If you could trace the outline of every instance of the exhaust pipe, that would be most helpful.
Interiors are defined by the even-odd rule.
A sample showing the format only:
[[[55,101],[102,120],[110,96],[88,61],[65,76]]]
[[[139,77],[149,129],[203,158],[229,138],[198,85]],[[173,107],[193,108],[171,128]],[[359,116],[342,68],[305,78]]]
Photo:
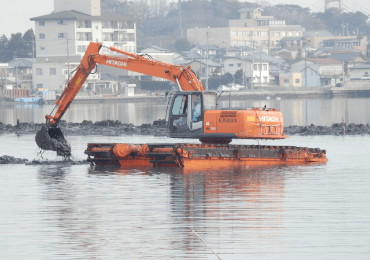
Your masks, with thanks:
[[[38,147],[44,150],[49,150],[56,151],[58,155],[66,157],[70,157],[71,155],[71,148],[69,143],[65,139],[63,134],[60,128],[56,126],[55,127],[44,125],[37,133],[35,137],[36,145],[37,143]]]

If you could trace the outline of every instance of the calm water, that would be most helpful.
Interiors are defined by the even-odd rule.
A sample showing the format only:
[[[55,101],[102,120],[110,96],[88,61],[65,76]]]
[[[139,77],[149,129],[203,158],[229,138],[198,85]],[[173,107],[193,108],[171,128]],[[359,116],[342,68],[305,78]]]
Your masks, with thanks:
[[[314,137],[294,137],[281,141],[262,142],[262,144],[308,146],[326,149],[329,162],[325,165],[287,166],[268,168],[244,168],[236,167],[222,170],[212,169],[196,172],[147,168],[130,170],[110,169],[91,169],[88,165],[76,166],[46,166],[0,165],[0,259],[218,259],[189,229],[196,231],[223,260],[228,259],[370,259],[370,183],[368,146],[370,141],[370,136]],[[38,157],[33,135],[0,135],[0,156],[4,154],[33,159]],[[68,136],[76,159],[84,159],[83,152],[88,142],[128,142],[135,143],[176,141],[158,137],[132,136],[128,137]],[[52,152],[43,154],[45,158],[56,159]],[[238,141],[237,144],[256,144],[252,141]]]
[[[370,98],[335,98],[333,99],[284,99],[278,100],[274,99],[235,101],[231,102],[231,106],[236,107],[260,107],[267,106],[281,109],[284,117],[284,123],[286,126],[293,125],[308,125],[312,124],[329,126],[333,124],[342,122],[342,118],[347,123],[366,124],[370,124]],[[150,123],[154,120],[165,118],[167,105],[163,102],[126,103],[72,104],[70,108],[65,114],[63,118],[69,122],[81,122],[85,120],[99,121],[108,119],[115,120],[119,120],[124,123],[132,123],[135,125],[140,125],[144,123]],[[40,105],[15,105],[5,106],[0,104],[0,122],[15,125],[18,119],[22,122],[28,122],[43,123],[45,119],[45,115],[50,113],[54,106],[50,105],[38,106]],[[219,107],[229,107],[229,101],[219,101]]]

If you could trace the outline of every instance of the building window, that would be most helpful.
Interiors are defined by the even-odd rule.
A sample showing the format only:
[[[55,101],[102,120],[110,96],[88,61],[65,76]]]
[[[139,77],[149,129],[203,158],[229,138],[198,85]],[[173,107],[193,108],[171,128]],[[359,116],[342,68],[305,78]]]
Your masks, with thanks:
[[[37,88],[43,88],[43,84],[37,84]]]
[[[263,77],[263,82],[266,82],[267,84],[267,77],[265,77],[267,76]]]
[[[300,79],[295,79],[295,83],[300,83]]]
[[[44,33],[40,33],[39,35],[39,39],[45,39],[45,34]]]
[[[237,31],[230,31],[230,36],[237,36]]]
[[[40,46],[40,50],[45,50],[45,47]]]
[[[36,68],[36,74],[39,75],[43,75],[43,73],[42,68]]]
[[[45,26],[45,21],[39,21],[39,26]]]
[[[274,31],[273,33],[272,31],[271,36],[274,37],[275,35]]]
[[[233,67],[235,65],[233,64],[229,64],[229,67]]]
[[[50,75],[56,75],[56,68],[50,68]]]
[[[280,37],[280,32],[275,32],[275,36],[278,37]]]
[[[96,30],[98,30],[98,26],[96,26]]]
[[[67,25],[68,24],[68,20],[57,20],[57,24],[60,25]]]
[[[240,67],[241,67],[241,63],[237,63],[237,66]]]
[[[286,36],[286,32],[282,32],[282,36],[285,37]]]
[[[284,79],[284,83],[289,83],[289,79]]]
[[[297,31],[296,36],[300,36],[300,32],[298,32]]]
[[[267,71],[267,64],[263,64],[262,67],[263,65],[263,71]]]
[[[81,53],[85,53],[87,49],[87,46],[83,45],[78,45],[77,48],[77,52]]]
[[[258,64],[254,64],[254,71],[258,71],[259,69],[259,68]]]
[[[58,38],[68,38],[68,33],[58,33]]]

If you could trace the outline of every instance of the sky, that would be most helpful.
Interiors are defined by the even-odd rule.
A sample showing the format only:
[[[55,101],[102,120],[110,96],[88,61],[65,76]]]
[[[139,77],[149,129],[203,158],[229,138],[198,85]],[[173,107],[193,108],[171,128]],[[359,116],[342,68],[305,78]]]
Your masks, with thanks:
[[[0,9],[0,36],[4,34],[8,37],[10,37],[11,33],[15,33],[19,32],[23,33],[27,30],[34,27],[34,22],[30,22],[30,18],[48,14],[53,11],[54,4],[54,0],[0,0],[2,2],[6,2]],[[320,5],[320,1],[322,7],[324,0],[307,0],[300,2],[296,0],[271,0],[267,2],[269,2],[274,5],[279,3],[286,4],[298,4],[305,7],[311,7],[316,5]],[[348,3],[355,3],[359,6],[365,7],[368,10],[370,10],[370,0],[343,0]],[[254,2],[254,0],[250,0],[247,2]]]

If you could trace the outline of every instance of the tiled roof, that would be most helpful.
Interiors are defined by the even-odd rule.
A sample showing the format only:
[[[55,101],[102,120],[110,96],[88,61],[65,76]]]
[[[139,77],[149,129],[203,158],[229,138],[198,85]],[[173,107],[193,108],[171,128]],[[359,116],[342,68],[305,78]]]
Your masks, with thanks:
[[[340,61],[344,62],[343,61],[347,62],[350,61],[354,61],[357,57],[362,56],[364,56],[359,52],[351,52],[349,53],[331,53],[331,55],[329,57],[336,60]],[[365,56],[364,59],[366,59]]]
[[[330,58],[307,58],[307,60],[319,63],[320,64],[342,64],[342,62],[341,61]]]
[[[223,66],[217,63],[210,60],[208,60],[208,66],[211,67],[223,67]],[[201,63],[205,65],[206,65],[207,61],[206,59],[195,59],[194,61],[200,62]],[[188,64],[192,63],[192,61],[190,62],[188,62]]]
[[[304,31],[303,34],[304,37],[329,37],[334,36],[331,32],[324,30],[320,30],[322,31]]]
[[[9,66],[16,67],[20,67],[18,68],[25,67],[32,68],[33,62],[35,62],[35,59],[17,58],[19,59],[15,59],[9,62]]]
[[[362,63],[364,64],[355,65],[357,66],[349,67],[348,69],[352,70],[353,69],[370,69],[370,63]]]
[[[66,20],[91,20],[110,21],[139,21],[140,19],[124,16],[118,15],[113,13],[105,12],[101,12],[101,16],[92,16],[79,12],[72,10],[68,11],[54,12],[53,13],[46,15],[31,18],[30,20],[32,21],[47,20],[57,20],[61,19]]]

